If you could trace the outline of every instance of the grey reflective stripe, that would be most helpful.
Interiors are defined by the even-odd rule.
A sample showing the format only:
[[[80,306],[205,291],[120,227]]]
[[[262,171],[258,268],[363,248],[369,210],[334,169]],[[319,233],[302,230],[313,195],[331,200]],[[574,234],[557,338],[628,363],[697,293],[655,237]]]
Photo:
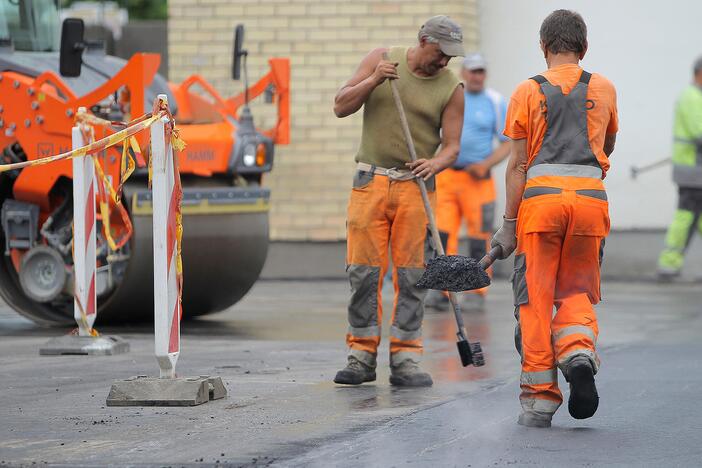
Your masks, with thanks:
[[[552,368],[544,371],[526,372],[522,371],[520,379],[520,384],[525,385],[537,385],[542,384],[553,383],[557,382],[557,373],[556,368]]]
[[[686,144],[697,145],[698,143],[698,141],[693,139],[689,139],[678,137],[674,137],[674,142],[677,143]]]
[[[390,329],[390,334],[391,336],[403,341],[408,341],[415,340],[421,338],[422,333],[421,329],[416,330],[412,331],[408,331],[402,330],[394,325],[392,325]]]
[[[371,367],[376,368],[376,355],[370,353],[362,350],[354,349],[350,349],[348,355],[354,357],[363,363]]]
[[[673,179],[676,184],[682,187],[697,188],[702,188],[702,166],[688,166],[676,164],[673,167]]]
[[[527,172],[527,179],[543,176],[561,176],[576,177],[593,178],[602,179],[602,171],[600,167],[572,164],[538,164],[529,168]]]
[[[379,326],[360,327],[356,327],[348,326],[348,333],[355,337],[361,338],[366,337],[376,337],[380,336],[380,332],[381,330]]]
[[[559,357],[558,362],[559,367],[565,372],[568,363],[574,356],[585,356],[590,359],[594,369],[595,373],[596,373],[599,367],[600,360],[596,353],[592,350],[588,349],[578,349]]]
[[[523,195],[523,199],[528,199],[536,196],[554,194],[560,194],[562,191],[562,189],[553,187],[530,187],[525,190]]]
[[[556,412],[559,407],[561,403],[549,400],[537,398],[529,397],[520,397],[520,401],[522,408],[526,411],[537,411],[545,413],[552,414]]]
[[[585,189],[580,190],[576,190],[576,194],[587,197],[594,198],[606,201],[608,200],[607,193],[603,190]]]
[[[390,366],[397,366],[406,360],[410,360],[416,363],[420,363],[421,359],[421,355],[418,351],[417,353],[411,352],[402,351],[402,352],[391,353],[390,358]]]
[[[596,338],[593,330],[589,327],[582,325],[574,325],[572,326],[568,326],[560,329],[554,333],[552,338],[554,343],[558,342],[561,338],[575,334],[580,334],[588,336],[593,342],[596,342]]]

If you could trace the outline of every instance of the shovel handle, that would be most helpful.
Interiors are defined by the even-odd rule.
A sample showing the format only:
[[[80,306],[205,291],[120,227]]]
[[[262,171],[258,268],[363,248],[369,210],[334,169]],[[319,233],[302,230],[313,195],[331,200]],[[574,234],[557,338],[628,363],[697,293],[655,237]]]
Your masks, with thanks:
[[[484,270],[488,268],[497,260],[501,253],[501,248],[499,245],[492,248],[479,262],[479,266]]]
[[[435,248],[438,255],[443,256],[445,253],[438,230],[434,214],[431,205],[425,182],[422,177],[416,177],[427,218],[432,239]],[[389,83],[396,108],[399,115],[401,125],[410,158],[413,162],[418,159],[402,101],[395,80],[389,79]],[[447,291],[453,310],[459,332],[465,328],[458,301],[457,296],[455,292]],[[390,60],[386,52],[382,54],[384,60]]]
[[[630,174],[632,179],[636,179],[639,174],[649,171],[668,164],[672,161],[672,157],[668,157],[652,163],[646,165],[637,167],[633,165],[630,169]]]

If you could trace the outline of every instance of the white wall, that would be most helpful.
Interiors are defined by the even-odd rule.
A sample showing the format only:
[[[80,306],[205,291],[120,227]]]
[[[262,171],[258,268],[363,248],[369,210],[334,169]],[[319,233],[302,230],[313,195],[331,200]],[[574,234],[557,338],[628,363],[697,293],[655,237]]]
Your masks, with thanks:
[[[489,85],[508,97],[517,83],[544,70],[546,66],[538,46],[538,32],[542,21],[551,11],[561,8],[573,9],[583,15],[588,27],[589,51],[582,64],[588,71],[601,73],[609,78],[617,88],[620,123],[620,131],[606,183],[610,199],[612,226],[617,229],[665,227],[670,220],[676,203],[675,187],[670,180],[670,168],[666,167],[640,176],[635,182],[630,177],[630,167],[670,156],[673,107],[678,93],[691,81],[693,60],[702,53],[702,0],[676,0],[667,2],[658,0],[538,0],[480,0],[480,45],[489,62]],[[495,173],[500,187],[504,186],[504,165]],[[499,198],[503,204],[504,192],[502,188]]]

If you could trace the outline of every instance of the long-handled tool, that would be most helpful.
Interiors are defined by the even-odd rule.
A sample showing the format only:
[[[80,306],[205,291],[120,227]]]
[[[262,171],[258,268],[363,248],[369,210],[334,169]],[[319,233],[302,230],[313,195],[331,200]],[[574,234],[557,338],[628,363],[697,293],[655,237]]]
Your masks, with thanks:
[[[498,257],[501,250],[500,246],[493,247],[480,261],[463,256],[445,256],[430,260],[424,273],[416,286],[423,288],[457,292],[483,288],[490,284],[490,278],[486,271]]]
[[[668,164],[672,161],[672,158],[668,157],[650,164],[638,167],[634,166],[631,167],[631,178],[636,179],[639,174],[661,167]]]
[[[481,347],[479,342],[469,343],[467,339],[467,334],[455,292],[449,292],[449,299],[454,311],[457,327],[457,345],[462,364],[465,367],[471,364],[477,367],[484,365],[484,358]],[[421,178],[417,179],[429,224],[433,242],[440,256],[446,256],[443,248],[430,203],[425,181]],[[395,104],[399,114],[402,127],[410,156],[412,161],[416,161],[417,157],[411,134],[397,86],[394,80],[389,80]],[[383,59],[387,60],[386,54]]]

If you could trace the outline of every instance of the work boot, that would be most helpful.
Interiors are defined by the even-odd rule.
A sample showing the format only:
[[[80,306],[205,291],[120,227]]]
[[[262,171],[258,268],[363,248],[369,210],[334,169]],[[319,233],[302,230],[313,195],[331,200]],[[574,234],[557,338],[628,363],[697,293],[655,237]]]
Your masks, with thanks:
[[[669,283],[673,281],[680,276],[680,269],[666,268],[659,266],[657,270],[657,280],[662,283]]]
[[[449,308],[449,300],[446,294],[443,292],[435,290],[429,290],[426,296],[424,303],[425,307],[431,308],[440,311],[447,311]]]
[[[598,407],[599,398],[595,384],[593,367],[589,358],[585,356],[575,356],[569,361],[565,375],[566,379],[570,385],[570,394],[568,404],[569,414],[576,419],[584,419],[592,417],[595,413]]]
[[[525,411],[520,414],[518,420],[518,424],[529,427],[544,428],[550,428],[551,424],[552,414],[545,413],[536,411]]]
[[[338,371],[333,381],[338,384],[355,385],[359,385],[365,382],[371,382],[376,380],[375,368],[367,365],[353,356],[348,356],[348,364],[343,370]]]
[[[389,380],[391,385],[409,387],[428,387],[433,385],[433,381],[430,375],[426,372],[422,371],[417,362],[410,359],[404,360],[396,366],[391,365],[391,374]]]
[[[461,310],[466,311],[484,311],[485,305],[485,296],[481,294],[473,293],[464,293],[461,298]]]

